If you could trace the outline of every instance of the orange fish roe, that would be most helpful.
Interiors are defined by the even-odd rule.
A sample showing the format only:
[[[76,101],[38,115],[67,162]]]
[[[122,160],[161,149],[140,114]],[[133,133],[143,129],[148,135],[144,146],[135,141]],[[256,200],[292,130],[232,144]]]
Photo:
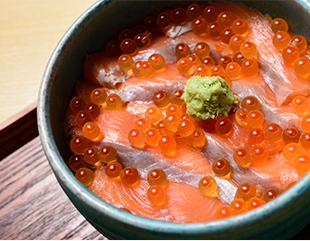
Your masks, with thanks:
[[[169,154],[175,151],[176,147],[176,142],[173,136],[164,135],[160,137],[158,141],[158,145],[163,153],[165,154]]]
[[[235,198],[240,198],[246,201],[250,201],[249,200],[257,195],[255,186],[252,184],[248,183],[244,183],[239,185],[236,193]]]
[[[88,168],[84,167],[80,168],[75,174],[75,177],[85,186],[87,187],[91,185],[94,179],[94,175],[93,171]]]
[[[301,146],[296,143],[290,143],[286,145],[283,149],[283,152],[282,150],[283,155],[287,161],[292,162],[293,162],[294,158],[301,153],[302,149]]]
[[[92,147],[85,148],[84,151],[84,159],[87,164],[93,165],[99,161],[99,157],[98,150],[97,148],[92,146]]]
[[[284,19],[280,18],[277,18],[273,19],[273,20],[271,24],[271,28],[274,33],[278,33],[276,32],[281,31],[287,32],[288,30],[288,25],[286,21]]]
[[[156,185],[152,185],[147,191],[147,196],[151,204],[156,205],[154,206],[159,206],[165,202],[166,197],[164,189],[161,187]]]
[[[139,129],[135,128],[135,129],[130,130],[128,134],[128,140],[130,143],[132,145],[138,148],[140,148],[144,146],[146,140],[146,136],[145,136],[144,132],[143,132]]]
[[[135,121],[135,128],[137,128],[143,131],[144,132],[149,128],[151,127],[151,124],[148,119],[144,118],[141,118]]]
[[[115,161],[116,162],[112,162],[108,163],[105,169],[105,172],[109,178],[115,178],[119,177],[120,174],[122,170],[122,166],[119,162]]]
[[[214,173],[219,176],[224,177],[229,177],[231,172],[231,168],[230,164],[226,159],[222,158],[220,159],[218,159],[213,163],[212,168]]]
[[[233,209],[232,211],[231,207],[227,206],[223,206],[223,207],[218,208],[216,212],[216,215],[218,219],[227,218],[233,216]]]
[[[145,138],[146,136],[145,143],[147,144],[154,147],[158,145],[158,138],[161,136],[159,131],[155,128],[150,128],[145,131]]]
[[[210,176],[204,176],[199,180],[198,187],[199,191],[205,196],[216,196],[217,194],[217,184],[214,178]]]
[[[80,111],[84,110],[84,109],[86,105],[85,100],[83,98],[79,97],[75,97],[73,98],[72,98],[69,104],[70,109],[75,113],[78,113]]]
[[[254,197],[252,198],[248,201],[247,210],[251,210],[259,207],[260,206],[261,206],[266,203],[264,200],[258,197]]]
[[[152,170],[148,172],[147,179],[148,182],[150,186],[156,185],[161,187],[164,188],[166,187],[167,182],[167,178],[165,172],[161,169],[152,169]]]
[[[267,139],[272,142],[276,142],[282,139],[282,129],[279,125],[275,123],[271,123],[266,126],[264,132],[266,140]]]
[[[83,125],[82,132],[85,138],[95,141],[100,139],[100,135],[101,135],[100,129],[97,124],[96,124],[92,122],[88,122]]]
[[[309,151],[310,147],[310,133],[308,132],[307,132],[303,134],[302,135],[300,139],[300,143],[303,148],[308,151]]]
[[[294,163],[295,167],[300,173],[304,174],[309,171],[310,167],[310,156],[307,152],[307,154],[301,154],[297,155],[294,159]]]
[[[171,104],[175,104],[181,106],[184,102],[183,98],[182,100],[181,97],[183,95],[184,91],[182,90],[174,90],[176,91],[172,92],[169,98],[169,100]]]
[[[139,174],[136,168],[131,167],[127,167],[123,169],[122,170],[119,175],[122,182],[127,185],[132,186],[136,184],[139,180]]]
[[[306,114],[309,110],[309,100],[303,96],[299,96],[295,97],[292,101],[292,107],[294,111],[298,114]]]
[[[269,158],[269,153],[267,149],[263,146],[256,145],[258,146],[254,146],[251,150],[251,154],[252,158],[251,161],[253,164],[260,165],[264,165],[268,162]]]
[[[251,154],[248,149],[244,148],[245,147],[240,147],[235,150],[233,156],[234,161],[239,165],[243,167],[247,167],[249,164],[251,160]]]
[[[268,202],[274,199],[279,196],[282,192],[279,189],[275,188],[271,188],[267,190],[266,190],[263,197],[266,203],[267,202]]]
[[[101,161],[105,163],[109,163],[113,161],[116,161],[118,158],[116,150],[111,146],[102,146],[99,151],[99,157]]]
[[[75,172],[80,169],[80,168],[85,167],[87,166],[84,160],[83,155],[79,155],[75,154],[71,156],[70,155],[69,162],[69,166],[72,171]]]
[[[241,69],[243,74],[248,78],[253,78],[257,76],[259,71],[258,63],[253,59],[246,59],[242,62]]]
[[[243,42],[240,46],[240,51],[243,56],[248,59],[255,58],[256,58],[257,54],[257,48],[255,44],[251,42],[245,41],[247,42]]]
[[[201,17],[199,17],[195,18],[192,22],[192,29],[194,33],[198,35],[203,34],[205,34],[206,31],[208,26],[208,22],[205,19]]]
[[[168,106],[169,102],[169,96],[167,92],[163,90],[158,90],[160,91],[155,92],[153,96],[153,102],[157,107],[162,108],[166,108],[164,107]]]
[[[78,154],[82,154],[84,153],[84,149],[88,147],[89,145],[89,140],[85,138],[82,136],[75,136],[70,142],[70,148],[73,153]]]
[[[244,199],[239,198],[235,198],[230,204],[230,206],[233,211],[234,215],[240,214],[246,211],[247,209],[246,203]]]
[[[151,107],[147,109],[145,113],[145,118],[149,120],[152,124],[156,124],[158,122],[163,119],[162,113],[160,109],[156,107]]]

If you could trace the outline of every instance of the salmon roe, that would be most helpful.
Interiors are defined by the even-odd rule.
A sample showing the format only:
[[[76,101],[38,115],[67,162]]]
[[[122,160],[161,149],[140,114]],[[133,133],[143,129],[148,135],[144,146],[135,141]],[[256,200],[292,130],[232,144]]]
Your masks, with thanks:
[[[205,196],[210,196],[208,197],[216,196],[217,194],[217,184],[214,178],[210,176],[204,176],[199,180],[198,187],[199,191]]]
[[[264,165],[268,163],[269,159],[269,153],[267,149],[263,146],[257,145],[251,149],[251,157],[252,155],[251,163],[258,165]]]
[[[242,62],[241,67],[242,73],[243,73],[245,77],[250,78],[254,78],[258,75],[259,69],[257,61],[253,59],[246,59]]]
[[[139,174],[136,168],[131,167],[127,167],[123,169],[122,169],[119,175],[122,182],[127,185],[132,186],[136,184],[139,180]]]
[[[210,52],[210,46],[205,42],[199,42],[195,45],[194,50],[194,52],[198,57],[202,59],[208,56],[209,56]]]
[[[288,30],[288,25],[286,21],[284,19],[280,18],[276,18],[272,21],[271,25],[272,31],[275,33],[279,32],[277,31],[282,31],[287,32]]]
[[[255,110],[250,111],[247,115],[246,118],[246,119],[248,126],[252,127],[253,128],[262,127],[262,126],[264,122],[264,116],[261,111]]]
[[[192,20],[200,16],[201,16],[202,12],[202,11],[201,7],[197,4],[194,3],[194,4],[189,5],[187,8],[186,13],[190,20]]]
[[[243,167],[248,167],[251,160],[251,155],[250,151],[246,148],[242,147],[239,147],[234,151],[233,156],[234,161],[239,165]]]
[[[283,155],[287,161],[292,162],[293,162],[294,158],[301,153],[302,149],[301,146],[296,143],[292,142],[294,143],[290,143],[286,145],[283,149],[283,152],[282,150]]]
[[[208,23],[205,19],[201,17],[199,17],[195,18],[192,22],[192,31],[196,34],[198,35],[205,34],[208,27]]]
[[[268,140],[272,142],[276,142],[281,140],[282,138],[282,129],[279,125],[275,123],[271,123],[266,126],[264,131],[265,137]]]
[[[137,128],[143,131],[144,132],[149,128],[151,127],[151,124],[148,119],[144,118],[139,118],[141,119],[137,119],[135,122],[135,128]]]
[[[107,107],[113,110],[120,109],[122,107],[123,103],[119,95],[118,95],[114,93],[113,93],[108,96],[107,95],[106,101]]]
[[[175,151],[176,147],[176,142],[174,138],[174,137],[167,135],[162,135],[159,139],[158,141],[158,145],[161,150],[163,154],[170,154]]]
[[[267,190],[264,192],[263,199],[266,201],[264,202],[268,202],[274,199],[279,196],[282,192],[279,189],[275,188],[271,188]]]
[[[234,215],[240,214],[246,211],[247,209],[245,200],[240,198],[235,198],[230,204],[230,206],[233,211]]]
[[[91,93],[90,96],[91,101],[99,106],[103,105],[105,103],[107,95],[106,91],[103,89],[98,88],[94,89]]]
[[[133,128],[135,129],[130,130],[128,134],[128,141],[131,142],[129,143],[135,147],[140,148],[142,148],[144,146],[146,139],[146,137],[143,131],[139,130],[141,129]]]
[[[102,146],[99,151],[99,157],[101,161],[105,163],[109,163],[113,161],[116,161],[118,158],[116,150],[111,146]]]
[[[243,36],[239,34],[235,34],[235,35],[231,37],[229,41],[229,45],[233,52],[235,53],[240,52],[240,49],[241,45],[245,40],[245,38]]]
[[[310,75],[310,60],[308,58],[302,57],[301,57],[294,63],[294,67],[293,67],[295,74],[302,78],[307,79]]]
[[[108,163],[106,167],[105,166],[105,171],[106,175],[110,178],[115,178],[119,177],[120,174],[122,170],[122,166],[119,162],[115,161]]]
[[[199,129],[195,129],[191,135],[189,137],[189,143],[193,146],[199,148],[204,147],[206,143],[206,139],[205,135],[203,131]]]
[[[309,110],[309,100],[303,96],[298,96],[293,99],[291,104],[294,112],[296,112],[298,114],[304,114],[308,112]]]
[[[290,36],[287,32],[281,31],[279,31],[274,35],[273,40],[273,45],[280,51],[281,51],[288,46],[291,40]]]
[[[308,132],[307,132],[303,134],[302,135],[300,139],[300,143],[303,148],[308,151],[310,150],[310,133]]]
[[[83,155],[80,155],[74,154],[70,156],[69,161],[69,166],[72,171],[75,172],[80,169],[80,168],[85,167],[87,166],[84,160],[84,159]]]
[[[222,206],[224,207],[219,207],[216,212],[216,216],[218,219],[227,218],[233,216],[233,209],[232,211],[231,207],[227,206]]]
[[[89,140],[82,136],[78,135],[79,136],[75,136],[70,142],[70,148],[73,153],[82,155],[84,153],[84,149],[88,147],[89,145]]]
[[[251,210],[259,207],[266,203],[264,200],[258,197],[254,197],[250,199],[247,204],[248,204],[247,207],[248,205],[248,210]]]
[[[182,100],[181,97],[183,95],[184,91],[182,90],[174,90],[176,91],[172,92],[169,98],[169,100],[171,104],[175,104],[181,106],[184,102],[183,98]]]
[[[233,127],[232,123],[230,119],[226,117],[222,117],[218,119],[215,124],[215,128],[218,133],[222,135],[229,135],[231,132],[233,128]]]
[[[147,194],[148,200],[151,201],[149,202],[155,206],[159,206],[163,204],[165,202],[166,196],[164,189],[162,187],[155,185],[154,185],[149,188],[148,187]]]
[[[150,146],[154,147],[158,146],[158,139],[161,135],[159,131],[155,128],[150,128],[145,131],[145,138],[146,136],[145,143],[148,144]]]
[[[231,166],[229,162],[226,159],[222,158],[220,159],[218,159],[213,163],[212,168],[213,172],[218,176],[223,177],[229,177],[231,172]]]
[[[80,111],[84,110],[84,109],[86,105],[86,103],[84,99],[80,97],[73,97],[70,102],[69,105],[69,106],[72,111],[72,112],[77,113]]]
[[[168,93],[164,90],[158,90],[160,91],[156,91],[153,96],[153,102],[157,107],[162,108],[166,108],[164,107],[168,106],[169,102],[169,97]]]
[[[153,106],[153,107],[148,108],[145,113],[145,118],[149,120],[152,124],[155,124],[161,120],[162,120],[163,116],[161,110],[157,107]]]
[[[147,180],[150,186],[156,185],[162,187],[164,189],[167,183],[167,180],[166,173],[161,169],[156,168],[158,169],[153,169],[148,172],[147,176]]]
[[[86,187],[90,186],[93,182],[94,178],[94,174],[92,170],[86,167],[83,167],[76,171],[75,176],[77,180],[78,180]]]
[[[92,147],[88,147],[84,149],[84,159],[87,164],[93,165],[99,161],[99,157],[98,150],[96,147],[90,146]]]
[[[293,143],[298,143],[299,141],[300,136],[301,134],[299,130],[297,128],[293,127],[288,127],[290,128],[287,128],[283,131],[282,136],[283,139],[286,144]]]
[[[307,154],[301,154],[297,155],[294,159],[294,165],[298,172],[301,172],[299,173],[304,174],[308,172],[310,168],[310,156],[307,152]]]
[[[240,198],[246,201],[246,202],[257,195],[255,186],[253,184],[249,183],[243,183],[238,186],[235,196],[235,198]]]

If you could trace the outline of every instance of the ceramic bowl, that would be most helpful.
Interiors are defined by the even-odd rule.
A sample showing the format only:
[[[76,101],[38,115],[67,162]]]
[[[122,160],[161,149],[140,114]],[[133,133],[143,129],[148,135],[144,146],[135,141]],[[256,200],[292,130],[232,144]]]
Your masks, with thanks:
[[[63,36],[50,58],[43,77],[38,102],[38,121],[39,131],[43,147],[51,167],[58,181],[72,202],[84,217],[100,232],[108,238],[119,239],[285,239],[293,237],[298,232],[309,222],[310,208],[310,174],[305,175],[299,182],[278,198],[252,211],[226,219],[208,222],[180,224],[153,220],[134,215],[119,209],[103,201],[88,190],[76,180],[64,161],[69,158],[70,153],[65,141],[63,130],[63,124],[65,111],[74,92],[75,81],[82,76],[82,63],[86,53],[102,50],[106,43],[115,38],[120,31],[126,28],[137,26],[142,23],[144,18],[150,15],[154,16],[168,7],[189,6],[189,1],[153,1],[137,0],[133,1],[115,0],[107,0],[97,2],[78,18]],[[286,19],[292,32],[301,34],[310,40],[310,2],[300,0],[298,1],[247,1],[246,4],[258,9],[263,13],[269,13],[273,18],[280,17]]]

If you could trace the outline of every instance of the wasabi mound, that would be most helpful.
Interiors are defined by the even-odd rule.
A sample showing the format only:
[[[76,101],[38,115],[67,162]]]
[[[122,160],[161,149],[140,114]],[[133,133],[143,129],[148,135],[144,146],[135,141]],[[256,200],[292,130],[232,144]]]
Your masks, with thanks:
[[[237,103],[237,96],[234,95],[230,87],[225,80],[218,76],[208,77],[194,76],[188,79],[184,89],[184,93],[181,98],[186,102],[187,106],[187,114],[191,115],[194,119],[199,120],[205,120],[211,118],[215,118],[224,116],[227,117],[229,112],[234,104]]]

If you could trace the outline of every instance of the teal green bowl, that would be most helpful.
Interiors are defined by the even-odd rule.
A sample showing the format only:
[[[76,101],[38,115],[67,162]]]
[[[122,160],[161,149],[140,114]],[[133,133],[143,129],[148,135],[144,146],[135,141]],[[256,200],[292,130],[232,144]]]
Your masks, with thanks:
[[[310,174],[305,175],[299,182],[279,197],[256,209],[243,214],[226,219],[208,222],[196,223],[175,223],[153,220],[134,215],[119,209],[105,202],[89,191],[76,179],[64,162],[70,155],[63,133],[63,124],[65,112],[74,93],[75,81],[82,76],[82,63],[86,53],[102,50],[106,43],[115,38],[121,30],[139,25],[147,15],[156,15],[167,7],[186,6],[193,1],[153,1],[137,0],[133,1],[115,0],[99,1],[92,6],[74,22],[57,45],[48,63],[43,77],[38,100],[38,125],[42,144],[48,160],[58,181],[69,198],[82,215],[100,232],[107,237],[113,239],[288,239],[297,234],[310,220]],[[273,18],[280,17],[286,19],[292,32],[301,34],[310,40],[310,1],[301,0],[297,1],[247,1],[246,4],[259,10],[263,13],[269,13]]]

